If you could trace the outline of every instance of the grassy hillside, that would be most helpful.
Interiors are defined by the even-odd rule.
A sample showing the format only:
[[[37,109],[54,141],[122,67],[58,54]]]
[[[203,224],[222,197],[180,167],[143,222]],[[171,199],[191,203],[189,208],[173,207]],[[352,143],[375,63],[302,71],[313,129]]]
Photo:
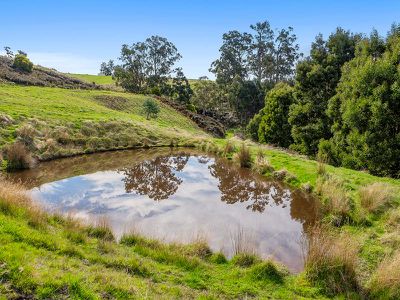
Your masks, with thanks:
[[[254,297],[283,299],[322,298],[341,294],[344,298],[368,297],[372,299],[396,299],[400,294],[400,273],[397,267],[400,259],[400,180],[376,177],[364,172],[328,166],[284,150],[237,139],[215,139],[206,134],[191,121],[167,105],[160,103],[161,111],[157,119],[146,120],[141,108],[146,96],[103,90],[75,90],[45,87],[33,87],[2,84],[0,88],[0,148],[8,149],[6,145],[17,141],[25,145],[28,157],[30,152],[40,159],[48,159],[82,153],[135,147],[191,145],[249,164],[255,171],[314,193],[321,208],[321,220],[324,232],[313,238],[311,263],[301,275],[290,275],[268,262],[261,262],[253,256],[246,255],[227,262],[218,254],[211,254],[206,244],[200,241],[188,246],[163,244],[134,234],[118,242],[114,241],[105,223],[97,228],[90,228],[59,216],[48,215],[33,206],[21,187],[10,184],[0,178],[0,297],[15,298],[33,294],[38,298],[142,298],[197,298],[201,299]]]
[[[115,84],[115,82],[112,78],[111,76],[98,75],[82,74],[78,74],[68,73],[66,74],[72,77],[91,83],[95,82],[93,83],[100,85],[111,85]]]
[[[208,136],[193,122],[165,104],[159,103],[161,110],[157,119],[147,120],[142,111],[142,104],[149,96],[136,95],[111,91],[93,90],[73,90],[57,88],[33,87],[10,85],[2,84],[0,88],[0,111],[3,117],[0,126],[0,147],[17,139],[24,141],[33,153],[48,158],[100,150],[128,148],[138,146],[164,145],[177,144],[194,137],[199,138]]]

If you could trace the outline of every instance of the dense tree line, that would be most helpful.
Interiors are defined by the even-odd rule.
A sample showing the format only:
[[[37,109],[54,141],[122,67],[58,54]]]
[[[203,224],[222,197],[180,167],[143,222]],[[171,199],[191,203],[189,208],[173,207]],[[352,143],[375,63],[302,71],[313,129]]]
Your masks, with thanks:
[[[352,33],[339,28],[324,41],[322,35],[318,35],[312,45],[310,55],[297,64],[293,87],[279,84],[266,96],[264,108],[249,122],[247,129],[252,138],[264,142],[292,148],[302,153],[317,157],[334,165],[360,169],[368,169],[372,174],[400,177],[400,169],[400,25],[393,25],[391,30],[385,38],[381,37],[375,29],[369,36]]]

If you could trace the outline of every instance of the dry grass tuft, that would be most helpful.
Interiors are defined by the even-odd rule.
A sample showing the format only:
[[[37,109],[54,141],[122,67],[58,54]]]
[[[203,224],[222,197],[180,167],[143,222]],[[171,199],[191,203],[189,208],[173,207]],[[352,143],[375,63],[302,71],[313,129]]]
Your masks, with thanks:
[[[14,183],[8,181],[1,177],[0,178],[0,209],[3,213],[13,215],[13,216],[20,215],[26,215],[28,220],[28,224],[34,227],[44,227],[47,221],[47,216],[38,205],[35,205],[27,193],[26,190],[22,184]]]
[[[31,155],[24,145],[23,144],[19,142],[14,143],[6,146],[4,150],[7,161],[7,170],[9,171],[23,169],[27,169],[31,167],[33,163],[33,159]]]
[[[361,187],[359,190],[359,195],[361,206],[367,211],[371,213],[378,211],[382,207],[386,204],[393,200],[394,196],[393,191],[389,185],[382,183],[374,183],[367,186]]]
[[[233,255],[244,254],[244,253],[249,254],[255,255],[257,252],[256,244],[254,236],[248,232],[245,231],[243,227],[239,226],[238,226],[236,230],[230,233],[230,237],[231,241]]]
[[[256,158],[252,166],[252,170],[262,175],[266,173],[269,173],[274,171],[274,169],[268,160],[265,156],[261,148],[260,147],[257,153]]]
[[[91,222],[92,224],[87,228],[87,232],[89,236],[96,238],[101,239],[108,241],[112,241],[115,240],[109,219],[105,216],[100,216],[96,218],[95,219],[95,220]]]
[[[322,196],[324,202],[322,208],[325,214],[331,214],[335,217],[334,222],[338,226],[349,220],[350,216],[351,208],[351,200],[347,192],[344,187],[343,181],[337,178],[333,177],[327,177],[322,179],[318,179],[316,185],[316,193]]]
[[[250,168],[252,164],[251,156],[250,152],[250,148],[243,143],[242,144],[237,154],[236,152],[234,159],[239,163],[240,167],[246,168]]]
[[[387,257],[381,262],[373,276],[370,285],[371,293],[376,297],[382,299],[400,299],[400,251],[398,251],[391,257]]]
[[[356,274],[358,262],[358,256],[359,244],[346,235],[335,236],[326,228],[319,226],[315,226],[308,234],[308,238],[305,242],[305,270],[307,278],[312,282],[320,284],[327,294],[331,295],[341,293],[353,292],[358,290],[359,286]]]
[[[225,145],[223,152],[223,156],[226,156],[224,157],[231,155],[235,150],[234,143],[233,145],[232,141],[228,140],[226,144]]]

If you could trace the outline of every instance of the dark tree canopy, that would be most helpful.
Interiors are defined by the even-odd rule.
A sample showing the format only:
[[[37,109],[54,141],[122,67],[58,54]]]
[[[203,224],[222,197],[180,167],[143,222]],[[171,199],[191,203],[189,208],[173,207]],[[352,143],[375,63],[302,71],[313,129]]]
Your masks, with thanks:
[[[291,131],[291,127],[288,121],[289,106],[294,103],[294,99],[293,88],[287,84],[283,83],[278,83],[267,95],[265,101],[265,106],[262,110],[258,131],[258,140],[261,142],[273,144],[283,147],[288,147],[292,142]]]
[[[289,121],[292,127],[292,136],[294,140],[292,148],[305,154],[311,155],[315,155],[318,149],[318,145],[321,139],[329,139],[331,136],[330,127],[331,123],[329,118],[326,113],[329,99],[335,95],[335,90],[340,78],[342,65],[354,57],[356,45],[360,39],[359,35],[337,28],[336,32],[330,35],[326,42],[321,35],[317,36],[311,48],[311,56],[297,64],[295,89],[296,103],[290,108]]]
[[[329,102],[328,114],[333,120],[332,130],[333,136],[330,140],[321,142],[319,149],[319,155],[326,158],[330,163],[357,169],[367,169],[378,175],[400,176],[400,71],[399,67],[400,61],[400,31],[394,31],[389,34],[385,42],[374,30],[370,37],[361,42],[355,58],[343,66],[343,74],[337,90],[337,94]]]

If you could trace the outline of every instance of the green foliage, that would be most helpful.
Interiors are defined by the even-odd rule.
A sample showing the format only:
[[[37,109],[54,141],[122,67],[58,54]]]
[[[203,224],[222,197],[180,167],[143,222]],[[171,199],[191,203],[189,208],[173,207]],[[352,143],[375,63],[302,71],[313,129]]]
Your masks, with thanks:
[[[178,101],[179,102],[184,103],[188,103],[193,93],[193,92],[190,86],[189,82],[183,73],[181,68],[177,68],[176,75],[173,79],[172,89],[173,91],[173,99]]]
[[[277,283],[281,283],[283,280],[283,275],[282,273],[272,261],[266,261],[261,263],[254,266],[251,271],[252,275],[253,278],[257,280],[267,281],[269,280]]]
[[[151,99],[147,99],[143,104],[143,108],[144,112],[146,115],[146,119],[155,118],[157,118],[159,111],[160,113],[160,108],[158,104],[158,103]]]
[[[156,86],[160,87],[166,83],[169,75],[172,71],[173,66],[181,57],[174,44],[163,37],[157,36],[151,36],[143,42],[138,42],[131,45],[133,46],[123,45],[122,47],[120,60],[122,64],[114,67],[113,68],[117,84],[121,85],[126,90],[132,92],[142,92],[149,88]]]
[[[281,29],[274,33],[268,21],[263,21],[250,26],[252,33],[242,32],[235,30],[224,33],[222,38],[223,43],[220,49],[220,58],[213,62],[210,69],[216,76],[218,84],[227,85],[238,79],[246,81],[253,77],[256,79],[257,83],[269,85],[282,81],[289,80],[293,74],[293,68],[295,63],[299,57],[298,51],[299,47],[296,43],[297,37],[293,32],[293,28]]]
[[[289,106],[294,102],[293,92],[293,88],[287,84],[281,83],[275,86],[267,95],[265,101],[265,106],[262,111],[261,119],[258,130],[258,141],[266,143],[275,144],[282,147],[287,147],[292,143],[291,132],[291,127],[288,121]]]
[[[338,87],[338,94],[330,100],[328,113],[334,122],[332,127],[333,137],[320,145],[320,154],[326,156],[330,162],[347,167],[357,169],[367,169],[374,174],[398,177],[400,176],[400,82],[400,71],[399,67],[400,57],[400,35],[389,36],[385,45],[380,45],[376,51],[377,37],[364,40],[360,45],[356,58],[344,66],[342,79]],[[380,52],[385,48],[385,53]]]
[[[27,55],[23,53],[18,53],[20,54],[16,54],[14,57],[13,67],[21,71],[28,72],[26,73],[31,73],[33,69],[33,63],[28,59]]]
[[[258,262],[260,262],[260,258],[255,255],[256,254],[242,253],[237,253],[232,259],[233,264],[234,264],[241,267],[249,267],[257,263]]]
[[[326,114],[329,99],[335,94],[335,90],[341,75],[341,66],[354,57],[356,43],[359,41],[360,37],[338,27],[336,32],[330,35],[327,41],[324,41],[322,35],[318,35],[314,43],[312,44],[310,57],[297,64],[295,89],[296,103],[290,107],[289,122],[292,127],[292,135],[294,142],[292,148],[302,153],[309,155],[316,155],[318,148],[318,144],[321,139],[328,139],[331,137],[330,128],[331,121]]]
[[[255,114],[246,127],[246,131],[248,135],[249,134],[252,140],[257,141],[258,141],[259,136],[258,133],[261,121],[264,114],[264,110],[262,109],[258,112],[260,113]]]

